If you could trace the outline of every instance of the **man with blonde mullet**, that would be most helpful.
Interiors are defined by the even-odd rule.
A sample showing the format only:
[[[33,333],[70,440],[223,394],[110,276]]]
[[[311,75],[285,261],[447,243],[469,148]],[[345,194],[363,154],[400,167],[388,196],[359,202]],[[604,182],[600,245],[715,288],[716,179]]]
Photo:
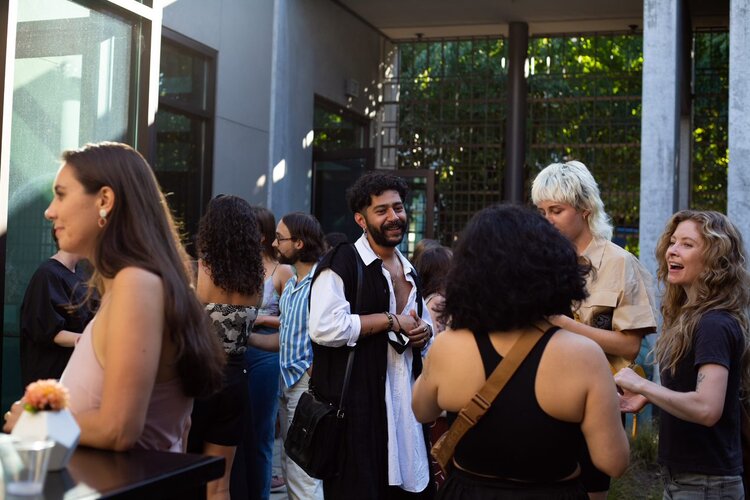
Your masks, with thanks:
[[[638,355],[643,337],[656,331],[656,314],[653,296],[653,279],[645,268],[633,255],[610,241],[612,234],[612,226],[606,213],[596,181],[583,163],[576,161],[551,164],[539,173],[532,185],[532,201],[547,220],[574,244],[579,255],[586,257],[592,265],[592,271],[587,280],[588,297],[573,313],[574,318],[559,315],[548,319],[557,326],[592,339],[602,348],[615,370],[631,363]],[[591,499],[606,499],[610,478],[592,465],[588,450],[582,450],[580,461],[582,480]]]

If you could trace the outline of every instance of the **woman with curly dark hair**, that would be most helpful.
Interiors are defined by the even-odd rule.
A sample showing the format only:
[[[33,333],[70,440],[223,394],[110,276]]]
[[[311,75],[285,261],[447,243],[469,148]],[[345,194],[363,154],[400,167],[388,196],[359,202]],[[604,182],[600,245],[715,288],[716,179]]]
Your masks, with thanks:
[[[658,458],[663,470],[665,499],[696,498],[696,490],[704,498],[744,498],[742,474],[743,465],[740,435],[741,396],[746,395],[750,379],[750,322],[747,314],[750,303],[750,276],[747,269],[747,257],[740,232],[725,215],[717,212],[684,210],[675,214],[668,223],[657,245],[658,278],[665,288],[661,308],[665,325],[654,349],[661,371],[661,385],[641,378],[626,367],[614,377],[624,393],[620,401],[623,411],[639,411],[648,401],[663,409],[660,421]]]
[[[192,425],[188,441],[188,451],[225,457],[225,473],[223,477],[208,484],[208,499],[229,498],[229,480],[236,448],[242,440],[249,401],[244,357],[249,336],[257,315],[263,274],[261,237],[249,204],[240,197],[221,195],[210,201],[206,214],[201,218],[197,240],[198,266],[197,295],[208,313],[214,332],[221,341],[227,358],[223,389],[208,399],[196,400],[192,416]]]
[[[412,406],[418,421],[430,422],[446,409],[450,421],[472,399],[518,339],[543,325],[546,330],[483,417],[462,437],[455,449],[453,467],[439,493],[440,498],[505,499],[513,498],[540,499],[556,498],[587,499],[587,495],[579,479],[578,452],[581,442],[586,441],[596,466],[616,477],[623,473],[628,463],[628,441],[620,421],[616,390],[604,354],[594,341],[548,324],[545,318],[570,311],[571,304],[586,298],[585,284],[588,266],[581,264],[571,243],[538,214],[517,206],[496,206],[482,210],[473,217],[459,239],[447,279],[444,313],[451,327],[436,338],[425,361],[424,370],[414,387]]]

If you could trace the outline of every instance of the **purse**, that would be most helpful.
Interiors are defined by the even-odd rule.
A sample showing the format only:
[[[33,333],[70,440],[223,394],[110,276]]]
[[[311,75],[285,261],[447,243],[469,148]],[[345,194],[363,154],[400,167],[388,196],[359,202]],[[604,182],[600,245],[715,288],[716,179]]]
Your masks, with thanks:
[[[344,378],[338,406],[320,399],[316,395],[313,387],[301,395],[284,443],[286,454],[292,460],[311,477],[325,480],[337,476],[341,462],[341,453],[345,423],[345,405],[356,348],[351,348],[348,354]],[[355,311],[360,312],[362,289],[362,263],[357,256],[357,294],[355,300]]]
[[[447,472],[455,451],[455,447],[468,430],[475,425],[490,407],[493,402],[520,365],[545,332],[539,325],[533,325],[537,331],[521,335],[487,380],[483,387],[478,391],[460,412],[448,431],[444,433],[431,449],[431,454],[443,470]]]

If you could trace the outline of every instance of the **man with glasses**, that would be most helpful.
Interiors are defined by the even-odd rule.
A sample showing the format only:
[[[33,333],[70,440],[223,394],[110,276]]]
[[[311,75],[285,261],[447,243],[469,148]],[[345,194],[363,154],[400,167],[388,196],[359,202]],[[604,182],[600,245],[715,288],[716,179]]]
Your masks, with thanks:
[[[315,361],[311,384],[320,399],[338,404],[349,352],[353,348],[355,352],[349,388],[345,400],[345,432],[338,476],[324,482],[325,498],[391,499],[402,498],[431,498],[435,492],[430,480],[427,440],[424,427],[416,421],[411,409],[412,385],[422,368],[422,358],[432,337],[431,321],[419,289],[416,271],[397,248],[406,233],[407,219],[404,202],[408,186],[403,179],[387,173],[373,172],[361,176],[347,191],[347,199],[355,221],[363,229],[363,234],[354,245],[340,244],[323,258],[313,277],[309,323]],[[359,266],[362,270],[360,309],[355,310]]]
[[[273,246],[277,249],[280,263],[295,266],[296,276],[289,279],[279,300],[280,316],[280,366],[282,382],[280,402],[280,420],[282,437],[285,441],[300,396],[308,390],[313,357],[312,348],[308,331],[308,304],[311,279],[316,265],[325,249],[324,234],[318,221],[312,215],[296,212],[283,216],[277,226]],[[323,499],[322,482],[310,477],[293,461],[284,455],[282,462],[282,467],[286,480],[288,498],[293,499]]]

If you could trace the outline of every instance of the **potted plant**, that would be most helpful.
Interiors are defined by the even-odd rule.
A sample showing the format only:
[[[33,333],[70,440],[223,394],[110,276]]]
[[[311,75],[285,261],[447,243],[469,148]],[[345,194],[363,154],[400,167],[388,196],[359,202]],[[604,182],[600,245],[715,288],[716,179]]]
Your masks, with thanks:
[[[48,468],[53,471],[60,470],[66,467],[78,443],[80,435],[80,429],[68,408],[69,395],[67,390],[59,381],[52,379],[35,381],[28,385],[22,400],[24,410],[14,427],[11,434],[20,438],[29,438],[54,441],[55,445],[51,451]]]

